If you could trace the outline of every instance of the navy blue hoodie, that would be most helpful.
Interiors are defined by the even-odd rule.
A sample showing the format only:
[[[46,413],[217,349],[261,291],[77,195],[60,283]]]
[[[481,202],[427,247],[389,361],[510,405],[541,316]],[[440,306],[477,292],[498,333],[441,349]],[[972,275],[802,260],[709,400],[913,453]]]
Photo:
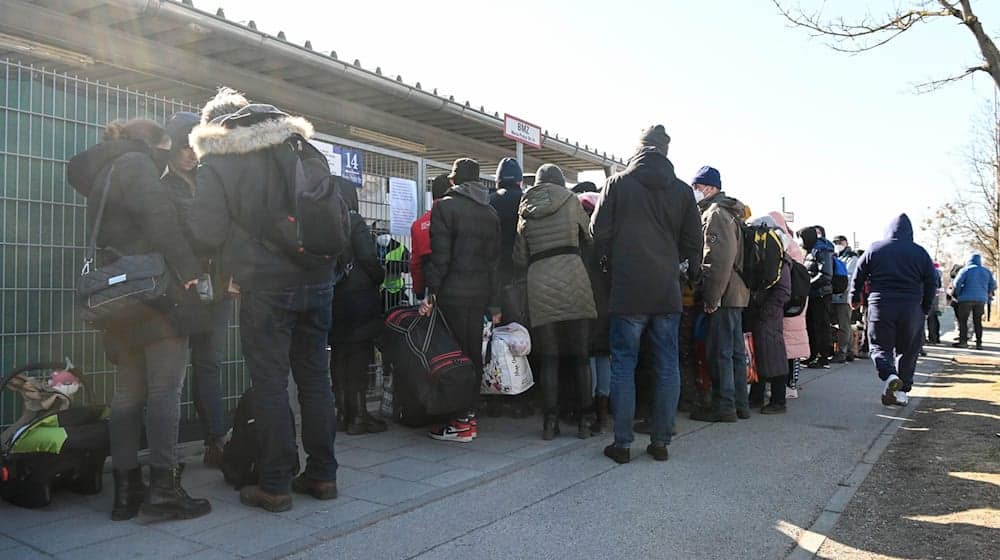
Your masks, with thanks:
[[[896,306],[902,307],[920,305],[925,314],[929,312],[937,287],[937,277],[931,257],[925,249],[913,242],[913,229],[907,214],[902,214],[891,222],[884,240],[874,243],[859,261],[851,293],[851,303],[860,304],[867,281],[871,290],[868,302],[872,313],[872,319],[877,319],[878,310]]]

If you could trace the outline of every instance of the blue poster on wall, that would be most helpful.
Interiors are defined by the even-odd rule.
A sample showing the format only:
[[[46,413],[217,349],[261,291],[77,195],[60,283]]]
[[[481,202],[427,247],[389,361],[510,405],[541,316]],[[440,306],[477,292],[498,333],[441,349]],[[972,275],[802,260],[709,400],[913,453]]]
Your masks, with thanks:
[[[341,146],[317,140],[311,140],[313,145],[326,156],[332,174],[346,179],[361,187],[363,182],[363,152],[356,149]]]

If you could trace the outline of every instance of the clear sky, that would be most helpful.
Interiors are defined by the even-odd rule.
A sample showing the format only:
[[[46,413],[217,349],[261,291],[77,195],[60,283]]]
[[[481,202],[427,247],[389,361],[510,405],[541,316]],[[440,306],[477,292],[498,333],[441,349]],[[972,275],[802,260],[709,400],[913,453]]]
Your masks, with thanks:
[[[964,159],[972,127],[993,95],[993,83],[982,75],[921,96],[914,92],[914,84],[957,73],[979,61],[974,39],[966,29],[948,19],[921,25],[885,47],[859,56],[836,53],[801,29],[789,28],[769,0],[683,0],[617,1],[510,0],[500,3],[465,0],[314,2],[299,0],[195,0],[199,8],[213,11],[221,5],[230,20],[255,20],[259,29],[273,34],[282,29],[293,43],[311,40],[315,50],[336,50],[342,60],[360,59],[365,68],[381,67],[384,74],[393,75],[495,112],[515,114],[562,136],[626,158],[633,151],[639,130],[653,123],[663,123],[672,137],[671,156],[680,177],[688,181],[702,164],[720,169],[725,191],[749,204],[756,214],[780,208],[783,195],[799,226],[815,223],[826,225],[829,235],[856,233],[862,247],[879,237],[892,216],[905,211],[918,223],[929,207],[947,201],[967,176]],[[860,14],[870,5],[878,12],[919,0],[840,0],[826,3],[829,13]],[[1000,1],[973,2],[990,33],[1000,30]],[[823,6],[823,0],[800,0],[804,8]]]

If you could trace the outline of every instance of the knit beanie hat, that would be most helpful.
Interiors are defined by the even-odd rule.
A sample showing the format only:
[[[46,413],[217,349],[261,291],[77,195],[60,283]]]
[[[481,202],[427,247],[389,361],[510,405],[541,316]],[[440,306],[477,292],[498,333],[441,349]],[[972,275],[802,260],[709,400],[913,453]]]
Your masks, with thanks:
[[[559,167],[553,164],[544,164],[537,169],[535,184],[550,183],[565,187],[565,179],[563,173]]]
[[[523,173],[521,167],[515,159],[507,157],[501,160],[498,166],[495,179],[498,184],[503,185],[515,184],[523,181]]]
[[[191,131],[200,122],[200,118],[197,114],[190,112],[179,112],[172,115],[166,123],[165,128],[168,135],[171,139],[171,153],[176,153],[180,150],[190,146],[188,138]]]
[[[476,160],[469,158],[459,158],[454,161],[452,171],[448,176],[456,185],[471,181],[477,181],[480,177],[480,165]]]
[[[690,183],[714,187],[720,189],[722,188],[720,174],[718,170],[709,166],[703,166],[697,173]]]
[[[432,182],[431,190],[432,198],[436,200],[444,196],[451,186],[448,174],[443,173],[435,177]]]
[[[669,147],[670,139],[669,135],[667,134],[663,125],[657,124],[646,129],[641,133],[640,140],[640,144],[644,146],[651,146],[660,150],[661,152],[666,153]]]
[[[585,181],[575,185],[571,191],[577,194],[588,193],[597,193],[598,190],[594,182],[589,181]]]

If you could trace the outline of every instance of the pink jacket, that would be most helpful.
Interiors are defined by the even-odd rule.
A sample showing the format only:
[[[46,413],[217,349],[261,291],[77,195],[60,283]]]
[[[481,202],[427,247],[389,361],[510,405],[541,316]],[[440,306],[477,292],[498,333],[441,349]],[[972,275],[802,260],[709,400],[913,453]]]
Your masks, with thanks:
[[[811,355],[806,325],[806,309],[797,317],[785,318],[783,324],[786,352],[789,359],[798,358],[807,358]],[[786,250],[790,257],[796,262],[803,263],[805,258],[804,250],[794,241],[794,234],[788,227],[781,212],[773,212],[769,214],[785,233],[789,240]]]

